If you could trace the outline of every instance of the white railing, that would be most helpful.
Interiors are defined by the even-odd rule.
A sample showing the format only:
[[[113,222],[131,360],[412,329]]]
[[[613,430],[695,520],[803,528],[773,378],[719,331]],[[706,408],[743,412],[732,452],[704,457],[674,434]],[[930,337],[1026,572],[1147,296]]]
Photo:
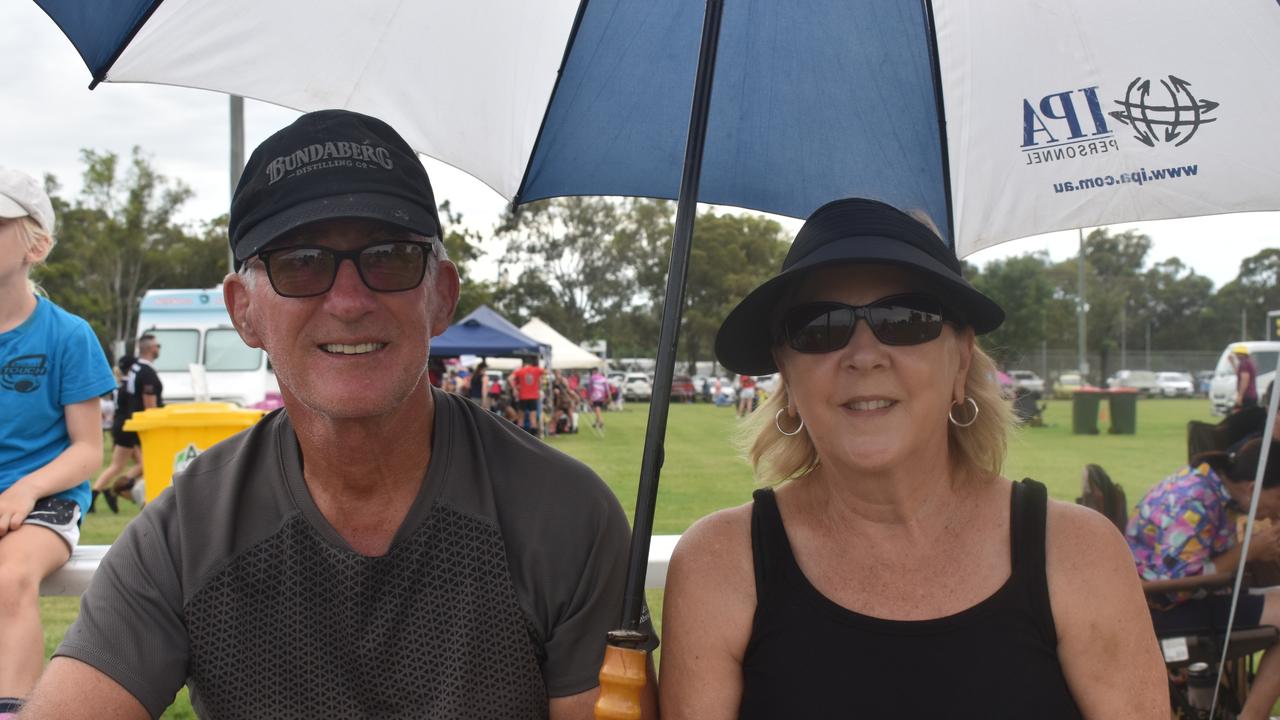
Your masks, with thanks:
[[[105,545],[84,545],[76,548],[67,564],[44,580],[41,586],[41,596],[78,596],[87,588],[92,577],[109,546]],[[669,559],[680,535],[654,535],[651,541],[646,582],[646,588],[652,589],[664,587]]]

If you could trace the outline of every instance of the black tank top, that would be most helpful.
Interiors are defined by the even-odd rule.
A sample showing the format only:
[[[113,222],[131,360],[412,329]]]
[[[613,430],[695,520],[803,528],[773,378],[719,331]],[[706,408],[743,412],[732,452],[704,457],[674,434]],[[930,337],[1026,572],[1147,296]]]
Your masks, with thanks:
[[[1030,479],[1014,484],[1011,505],[1012,574],[1003,586],[987,599],[955,615],[922,621],[897,621],[874,618],[845,609],[818,592],[798,568],[771,489],[754,493],[752,536],[758,605],[743,663],[743,691],[740,717],[744,720],[794,718],[1034,718],[1041,720],[1082,717],[1066,685],[1057,654],[1057,638],[1049,602],[1045,563],[1046,489]]]

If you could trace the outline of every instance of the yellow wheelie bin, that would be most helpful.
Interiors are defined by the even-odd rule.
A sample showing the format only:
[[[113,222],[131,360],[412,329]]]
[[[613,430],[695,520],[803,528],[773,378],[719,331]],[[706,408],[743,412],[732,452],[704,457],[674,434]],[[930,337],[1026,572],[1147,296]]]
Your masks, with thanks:
[[[252,426],[263,416],[263,411],[243,408],[235,404],[222,402],[196,402],[173,404],[134,413],[123,426],[123,430],[139,433],[143,462],[143,476],[146,488],[145,499],[150,502],[172,483],[173,475],[185,469],[193,459],[216,443]]]

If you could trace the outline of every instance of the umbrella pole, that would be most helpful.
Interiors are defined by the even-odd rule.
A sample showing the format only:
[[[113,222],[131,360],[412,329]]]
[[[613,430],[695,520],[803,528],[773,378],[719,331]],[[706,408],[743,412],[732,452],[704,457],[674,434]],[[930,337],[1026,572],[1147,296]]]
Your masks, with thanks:
[[[646,574],[660,470],[664,459],[664,442],[691,246],[723,5],[723,0],[707,0],[691,112],[665,295],[653,391],[650,403],[629,556],[621,628],[609,633],[605,661],[600,674],[601,693],[595,709],[596,720],[633,719],[641,718],[639,701],[644,687],[647,659],[641,647],[649,637],[641,629]]]

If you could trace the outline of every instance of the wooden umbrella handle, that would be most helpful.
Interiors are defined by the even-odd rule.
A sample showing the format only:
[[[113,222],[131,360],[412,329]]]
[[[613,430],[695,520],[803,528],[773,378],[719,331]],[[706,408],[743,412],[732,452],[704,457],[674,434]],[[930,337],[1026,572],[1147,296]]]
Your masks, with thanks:
[[[608,644],[599,675],[600,683],[600,694],[594,708],[595,720],[641,720],[641,696],[646,684],[647,651]]]

